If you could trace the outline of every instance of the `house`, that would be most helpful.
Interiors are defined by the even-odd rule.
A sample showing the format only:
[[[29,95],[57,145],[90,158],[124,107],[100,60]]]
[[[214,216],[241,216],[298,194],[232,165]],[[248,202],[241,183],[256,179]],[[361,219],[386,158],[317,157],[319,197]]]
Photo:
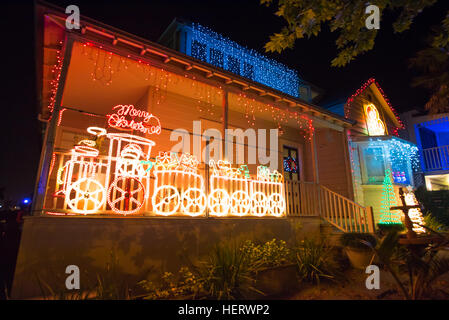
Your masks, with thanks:
[[[92,276],[109,262],[111,251],[120,263],[120,275],[136,282],[153,269],[177,270],[186,255],[197,257],[208,252],[215,243],[228,239],[255,238],[262,240],[276,238],[292,241],[298,237],[320,236],[320,225],[325,222],[342,231],[374,232],[373,210],[354,201],[355,192],[348,143],[349,132],[362,132],[367,141],[350,141],[355,145],[368,142],[371,137],[351,119],[314,105],[311,101],[319,92],[314,86],[299,78],[294,70],[201,29],[215,39],[206,45],[196,40],[183,41],[183,48],[155,43],[85,17],[81,18],[80,29],[65,29],[65,10],[40,2],[36,6],[37,71],[40,119],[46,125],[32,209],[33,216],[25,219],[13,286],[13,297],[29,297],[41,294],[34,274],[37,269],[41,279],[55,278],[55,274],[63,274],[66,266],[75,264]],[[389,130],[400,125],[385,101],[373,93],[372,99],[381,111]],[[172,25],[160,41],[168,41]]]
[[[449,190],[449,113],[437,114],[422,114],[415,110],[400,115],[407,125],[407,132],[411,141],[413,141],[418,145],[422,172],[424,175],[424,182],[428,191]]]
[[[375,223],[382,223],[384,193],[384,182],[386,178],[390,180],[396,195],[396,199],[399,199],[398,192],[400,188],[415,187],[414,174],[419,171],[419,164],[418,149],[415,144],[399,137],[399,130],[406,128],[392,106],[379,84],[374,78],[370,78],[347,99],[325,105],[328,110],[345,117],[356,121],[356,124],[347,131],[352,176],[353,196],[356,202],[364,206],[373,208]]]

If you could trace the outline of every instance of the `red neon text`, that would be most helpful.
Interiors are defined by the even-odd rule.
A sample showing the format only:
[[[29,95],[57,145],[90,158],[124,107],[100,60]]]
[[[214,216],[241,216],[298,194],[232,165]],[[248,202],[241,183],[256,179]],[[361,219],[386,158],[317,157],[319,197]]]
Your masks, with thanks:
[[[112,109],[117,111],[109,116],[108,125],[119,129],[132,130],[137,130],[149,134],[161,134],[161,127],[159,119],[151,114],[145,111],[135,109],[133,105],[117,105]],[[140,121],[136,121],[135,118],[141,119]]]

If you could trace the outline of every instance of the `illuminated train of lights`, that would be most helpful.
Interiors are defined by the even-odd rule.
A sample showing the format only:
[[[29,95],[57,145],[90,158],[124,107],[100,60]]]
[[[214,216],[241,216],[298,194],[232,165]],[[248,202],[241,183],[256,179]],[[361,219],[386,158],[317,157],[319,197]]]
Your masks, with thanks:
[[[178,155],[170,152],[161,152],[155,159],[150,157],[152,148],[155,144],[152,140],[127,133],[107,133],[104,128],[90,127],[86,130],[96,138],[91,140],[87,139],[82,140],[71,150],[69,159],[58,169],[56,181],[60,188],[54,195],[64,198],[63,210],[72,214],[95,214],[110,213],[122,215],[142,214],[151,212],[160,216],[180,215],[193,216],[205,216],[207,209],[210,216],[221,217],[229,216],[280,217],[285,215],[285,206],[283,178],[280,173],[263,166],[257,167],[257,177],[252,180],[247,166],[243,165],[233,169],[228,161],[210,161],[210,192],[207,196],[204,179],[198,168],[199,162],[194,156],[187,154]],[[95,139],[102,136],[109,138],[109,149],[107,158],[100,159]]]

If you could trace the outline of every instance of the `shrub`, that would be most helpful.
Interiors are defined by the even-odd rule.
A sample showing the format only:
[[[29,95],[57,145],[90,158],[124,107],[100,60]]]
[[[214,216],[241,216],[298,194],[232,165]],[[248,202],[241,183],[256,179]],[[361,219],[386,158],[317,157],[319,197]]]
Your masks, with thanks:
[[[246,251],[241,250],[241,246],[229,242],[215,246],[207,260],[201,263],[200,267],[196,269],[203,288],[208,297],[219,300],[224,299],[228,300],[233,299],[242,299],[250,291],[261,293],[254,288],[255,280],[253,276],[260,267],[257,262],[252,261]]]
[[[436,218],[431,214],[430,213],[424,216],[424,220],[425,226],[429,228],[434,231],[439,232],[444,232],[448,230],[448,227],[444,224],[442,223]]]
[[[372,246],[373,248],[376,244],[376,239],[373,235],[364,233],[357,233],[353,232],[355,233],[345,233],[341,236],[340,241],[343,246],[353,248],[365,250],[370,250],[369,246],[363,242],[369,242]]]
[[[266,268],[275,267],[279,266],[284,265],[292,261],[291,254],[291,250],[287,246],[286,241],[273,239],[263,244],[258,245],[253,242],[249,240],[244,243],[241,249],[243,252],[247,254],[249,259],[252,264],[256,265],[261,268]]]
[[[335,263],[333,248],[332,247],[328,247],[324,241],[316,241],[305,239],[296,250],[296,261],[298,268],[298,272],[299,278],[303,281],[307,281],[319,284],[322,279],[336,280],[340,275],[338,268]]]
[[[150,281],[146,280],[141,281],[137,284],[147,292],[139,298],[148,299],[168,299],[183,296],[191,296],[195,297],[202,291],[202,282],[192,273],[188,267],[181,267],[177,274],[175,274],[168,272],[163,273],[161,277],[161,283],[157,284],[157,285]]]

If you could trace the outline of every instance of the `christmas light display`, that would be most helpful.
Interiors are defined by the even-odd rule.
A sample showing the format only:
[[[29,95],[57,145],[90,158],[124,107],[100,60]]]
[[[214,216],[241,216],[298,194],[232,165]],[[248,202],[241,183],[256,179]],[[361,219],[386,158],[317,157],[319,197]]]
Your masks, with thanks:
[[[390,208],[397,205],[396,198],[394,190],[391,179],[391,172],[388,168],[385,171],[385,178],[383,184],[382,193],[381,208],[380,210],[381,214],[379,224],[401,224],[400,214],[396,211],[389,210]]]
[[[352,95],[348,99],[344,107],[345,118],[349,118],[350,110],[353,102],[357,96],[364,92],[366,88],[367,88],[372,84],[374,83],[377,87],[382,96],[385,100],[395,116],[400,125],[400,126],[395,128],[392,134],[398,136],[398,130],[400,129],[404,129],[404,125],[395,109],[392,106],[388,98],[385,94],[383,90],[378,83],[374,78],[370,78]]]
[[[120,129],[131,130],[129,131],[136,130],[148,134],[161,134],[161,127],[159,119],[151,114],[145,111],[135,109],[133,105],[118,105],[112,108],[116,111],[108,116],[108,122],[109,126]],[[136,118],[141,119],[141,121],[136,121]]]
[[[281,174],[275,170],[271,173],[268,167],[262,166],[257,166],[257,180],[249,179],[240,169],[232,168],[229,162],[220,160],[216,164],[214,160],[210,160],[209,164],[212,170],[212,174],[210,178],[211,193],[209,194],[208,203],[211,216],[220,216],[233,215],[240,216],[251,215],[261,217],[269,214],[273,216],[282,216],[285,211],[285,202],[283,190],[283,178]]]
[[[411,183],[410,179],[409,166],[414,172],[419,170],[420,166],[418,148],[412,143],[393,137],[389,139],[371,138],[369,140],[368,147],[382,147],[384,151],[384,157],[391,166],[393,177],[395,183],[407,184]]]
[[[277,170],[271,171],[265,166],[257,167],[257,179],[251,179],[247,165],[242,165],[238,168],[233,168],[229,162],[221,160],[216,163],[211,159],[211,193],[206,197],[203,177],[198,170],[199,162],[193,155],[183,154],[179,157],[175,153],[161,152],[154,162],[148,160],[154,142],[145,138],[124,133],[109,133],[90,126],[87,131],[101,137],[105,135],[110,141],[107,161],[98,160],[99,152],[93,145],[92,140],[84,139],[71,150],[71,158],[58,170],[57,183],[62,186],[66,206],[73,212],[83,214],[92,214],[105,211],[106,206],[115,213],[123,215],[140,213],[149,197],[150,188],[150,175],[154,174],[154,189],[151,199],[153,212],[157,215],[169,216],[175,214],[194,216],[204,215],[208,205],[211,216],[242,216],[251,215],[261,217],[268,215],[279,217],[285,215],[285,202],[283,188],[283,176]],[[110,177],[114,178],[110,184]]]
[[[153,66],[146,62],[133,60],[129,57],[123,57],[111,52],[106,51],[100,47],[96,47],[90,43],[85,43],[81,45],[83,54],[93,61],[93,67],[94,71],[91,73],[92,79],[106,85],[111,85],[115,75],[124,70],[129,72],[134,69],[130,67],[133,63],[140,72],[134,76],[140,76],[146,80],[150,86],[154,86],[154,90],[151,91],[152,102],[157,105],[161,104],[165,101],[168,90],[176,91],[177,85],[189,86],[189,92],[191,92],[196,100],[196,104],[198,112],[213,117],[216,115],[216,108],[217,102],[222,101],[224,93],[221,86],[215,87],[195,80],[195,76],[187,73],[183,76],[181,76]],[[245,111],[245,116],[249,125],[254,126],[255,122],[255,113],[258,112],[266,114],[270,113],[273,120],[277,125],[281,136],[284,131],[282,125],[287,123],[291,118],[295,121],[300,130],[303,137],[310,140],[314,133],[313,121],[306,115],[297,112],[283,110],[274,106],[262,103],[248,98],[243,94],[238,94],[236,103]],[[229,93],[229,99],[231,105],[234,94]]]
[[[218,34],[209,29],[197,24],[190,24],[191,36],[187,45],[191,47],[189,51],[185,52],[193,57],[260,83],[295,97],[299,97],[299,87],[300,81],[297,72],[276,61],[269,59],[255,51],[241,46],[233,41]]]
[[[61,49],[57,49],[59,50],[56,50],[56,62],[53,67],[51,71],[53,75],[53,79],[50,82],[50,97],[49,101],[48,108],[51,114],[53,113],[54,106],[56,97],[56,93],[59,85],[60,75],[61,77],[62,64],[63,60],[61,56]],[[62,48],[63,43],[61,40],[59,43],[59,47]]]
[[[236,103],[240,108],[245,111],[245,115],[248,125],[255,126],[256,117],[256,113],[265,114],[270,114],[274,123],[276,123],[280,135],[282,135],[284,130],[283,125],[287,125],[290,119],[296,122],[297,127],[300,131],[302,136],[306,139],[311,140],[314,133],[313,120],[306,115],[291,111],[279,109],[269,104],[266,104],[247,97],[245,94],[240,94],[236,95],[229,93],[229,100]]]
[[[369,135],[374,136],[378,136],[385,135],[386,131],[385,130],[385,126],[383,122],[380,118],[379,112],[378,111],[376,107],[372,104],[368,104],[364,106],[364,107],[366,118],[366,122],[368,129],[368,131]]]
[[[206,206],[206,198],[204,190],[204,182],[203,178],[197,171],[198,162],[194,156],[187,154],[183,154],[179,159],[176,154],[165,152],[161,152],[156,161],[153,172],[155,177],[155,190],[152,199],[153,210],[157,214],[166,216],[175,214],[181,206],[182,213],[191,216],[199,216],[205,213]]]
[[[408,213],[409,217],[413,224],[413,231],[414,231],[419,234],[420,233],[426,233],[426,229],[422,226],[425,224],[423,216],[421,210],[418,208],[411,208],[413,209],[409,209]],[[416,198],[412,188],[410,185],[408,188],[407,186],[407,192],[404,194],[405,198],[406,205],[410,205],[411,206],[415,205],[419,205],[419,203]]]

